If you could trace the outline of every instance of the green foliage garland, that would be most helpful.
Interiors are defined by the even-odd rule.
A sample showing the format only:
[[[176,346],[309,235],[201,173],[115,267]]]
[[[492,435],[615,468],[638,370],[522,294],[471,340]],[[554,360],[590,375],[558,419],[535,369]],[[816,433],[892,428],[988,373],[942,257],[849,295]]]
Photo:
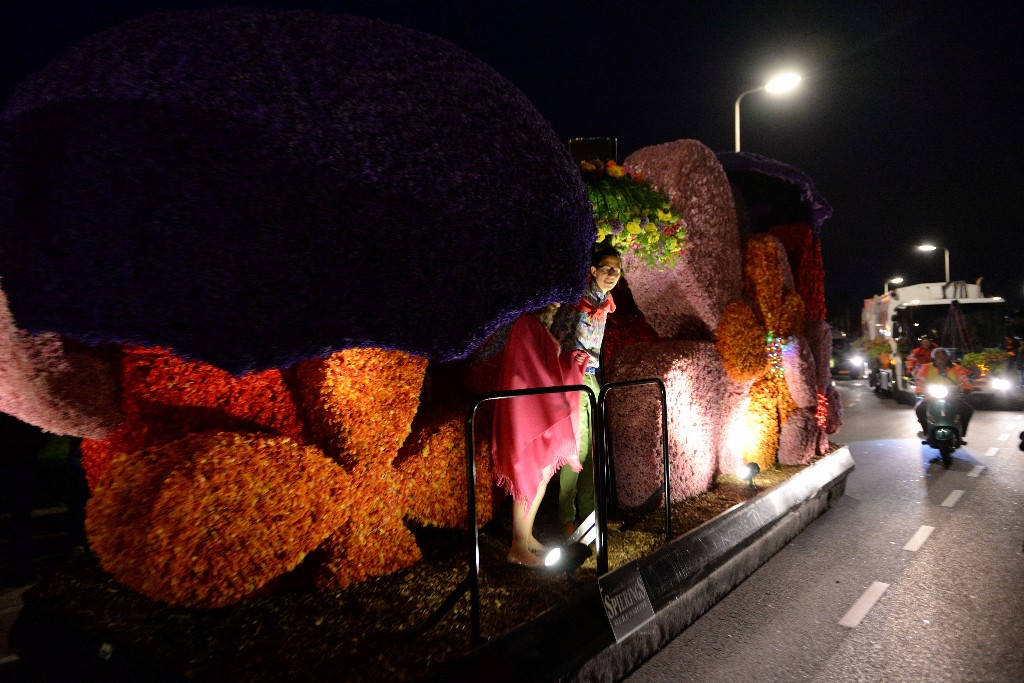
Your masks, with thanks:
[[[639,257],[656,270],[672,269],[676,264],[678,256],[685,247],[686,231],[683,220],[671,207],[667,198],[656,190],[638,174],[631,174],[613,161],[584,161],[579,164],[598,230],[597,241],[608,243],[623,253],[630,253]]]

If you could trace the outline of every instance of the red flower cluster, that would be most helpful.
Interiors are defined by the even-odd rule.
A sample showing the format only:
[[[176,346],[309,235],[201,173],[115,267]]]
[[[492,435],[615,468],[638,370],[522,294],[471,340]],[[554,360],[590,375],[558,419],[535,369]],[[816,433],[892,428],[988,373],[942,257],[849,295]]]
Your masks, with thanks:
[[[608,316],[602,346],[603,361],[607,365],[617,353],[636,343],[657,341],[661,338],[648,322],[636,304],[627,282],[623,281],[613,290],[616,306],[615,314]]]
[[[303,429],[297,406],[282,371],[270,370],[237,377],[206,363],[185,360],[164,349],[126,348],[120,360],[121,408],[126,417],[106,439],[82,441],[83,463],[90,486],[96,488],[114,454],[136,452],[155,445],[178,439],[187,434],[213,430],[258,433],[302,439]]]
[[[823,430],[826,428],[828,420],[829,410],[829,406],[827,397],[823,393],[819,392],[817,393],[818,401],[815,413],[815,420],[819,428]]]
[[[807,307],[806,317],[810,320],[823,321],[826,317],[824,279],[820,238],[815,235],[808,224],[796,224],[771,227],[770,233],[778,238],[784,247],[794,274],[796,290],[800,295]]]

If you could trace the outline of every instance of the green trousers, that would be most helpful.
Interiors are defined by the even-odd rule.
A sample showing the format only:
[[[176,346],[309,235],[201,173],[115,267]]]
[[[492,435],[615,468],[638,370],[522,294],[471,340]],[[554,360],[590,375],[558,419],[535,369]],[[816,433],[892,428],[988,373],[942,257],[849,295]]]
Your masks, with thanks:
[[[580,393],[580,425],[579,458],[582,465],[582,471],[578,473],[568,466],[563,466],[559,471],[559,521],[563,524],[586,518],[595,508],[594,464],[592,455],[591,406],[588,397]],[[584,374],[584,384],[594,392],[595,397],[599,396],[600,389],[595,374]]]

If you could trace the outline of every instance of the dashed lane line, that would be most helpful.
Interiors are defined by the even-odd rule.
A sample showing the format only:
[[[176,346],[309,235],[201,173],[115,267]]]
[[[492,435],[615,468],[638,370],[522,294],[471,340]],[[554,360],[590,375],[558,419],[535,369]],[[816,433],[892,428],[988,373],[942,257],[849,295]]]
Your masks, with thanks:
[[[941,504],[942,507],[953,507],[961,498],[965,491],[963,490],[953,490],[946,498]]]
[[[971,472],[969,472],[967,476],[972,477],[978,477],[984,470],[986,466],[980,465],[975,465]]]
[[[851,628],[856,628],[867,614],[877,602],[891,584],[874,581],[841,619],[839,625]]]
[[[1001,441],[1005,441],[1009,440],[1009,434],[1007,433],[1002,433],[1004,434],[1000,434],[997,438],[997,440]]]
[[[985,454],[986,457],[993,457],[999,452],[1000,448],[996,447],[992,447],[987,450]]]
[[[905,550],[915,552],[921,548],[921,547],[929,537],[936,527],[922,525],[902,548]]]

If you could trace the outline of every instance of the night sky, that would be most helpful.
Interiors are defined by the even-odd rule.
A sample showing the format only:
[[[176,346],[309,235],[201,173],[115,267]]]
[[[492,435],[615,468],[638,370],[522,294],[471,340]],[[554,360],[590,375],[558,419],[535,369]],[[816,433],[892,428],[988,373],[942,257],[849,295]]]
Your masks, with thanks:
[[[697,139],[717,152],[733,148],[733,103],[740,92],[761,85],[779,68],[797,69],[805,78],[799,89],[782,97],[756,93],[742,99],[742,148],[795,165],[808,173],[835,210],[822,232],[830,319],[841,324],[845,312],[855,328],[862,298],[881,292],[886,279],[899,274],[909,282],[943,280],[942,250],[925,255],[912,247],[927,240],[950,249],[951,277],[972,282],[983,276],[985,293],[1005,296],[1014,308],[1024,306],[1021,227],[1016,204],[1024,193],[1021,165],[1024,90],[1019,72],[1024,22],[1012,3],[856,2],[696,2],[674,1],[473,2],[450,0],[308,2],[250,2],[256,6],[369,15],[445,37],[482,59],[519,86],[563,138],[598,136],[618,137],[620,160],[641,147],[683,138]],[[243,4],[209,2],[4,0],[0,5],[0,98],[5,100],[18,82],[90,34],[149,12]]]

